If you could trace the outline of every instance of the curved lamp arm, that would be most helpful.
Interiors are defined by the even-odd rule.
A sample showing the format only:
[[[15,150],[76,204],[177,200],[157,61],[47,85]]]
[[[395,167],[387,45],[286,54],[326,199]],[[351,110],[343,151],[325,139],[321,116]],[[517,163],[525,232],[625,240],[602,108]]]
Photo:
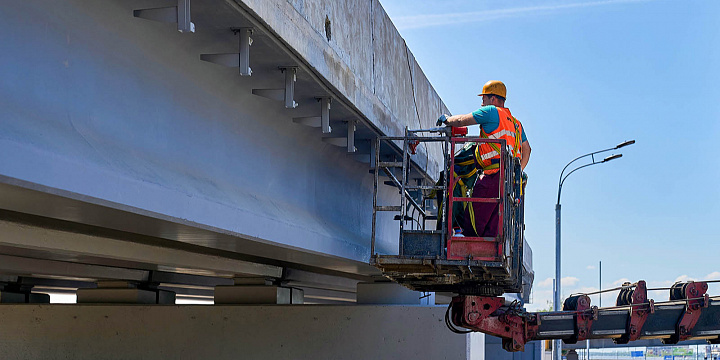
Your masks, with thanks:
[[[634,144],[636,140],[627,140],[623,142],[612,148],[597,151],[583,155],[580,156],[576,158],[571,161],[565,166],[561,172],[559,184],[561,183],[563,178],[563,174],[568,167],[573,163],[578,160],[588,156],[593,156],[593,163],[595,163],[594,156],[596,154],[605,152],[622,148],[623,147]]]
[[[560,202],[561,191],[562,185],[567,177],[572,173],[580,169],[588,166],[602,163],[613,160],[617,158],[622,157],[622,154],[612,155],[606,158],[601,161],[596,161],[593,155],[621,148],[635,143],[635,140],[627,140],[623,142],[612,148],[605,149],[586,154],[578,157],[569,162],[563,169],[561,172],[559,180],[558,191],[557,206]],[[571,164],[580,159],[584,158],[590,156],[592,159],[592,163],[580,166],[570,171],[568,174],[564,175],[565,171]]]

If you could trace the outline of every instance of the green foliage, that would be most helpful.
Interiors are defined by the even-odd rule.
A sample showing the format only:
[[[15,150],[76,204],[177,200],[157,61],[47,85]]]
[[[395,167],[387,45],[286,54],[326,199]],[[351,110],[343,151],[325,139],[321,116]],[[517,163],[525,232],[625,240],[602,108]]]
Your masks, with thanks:
[[[537,310],[537,312],[549,312],[553,311],[553,305],[551,301],[549,300],[547,300],[546,303],[546,307],[542,308]]]

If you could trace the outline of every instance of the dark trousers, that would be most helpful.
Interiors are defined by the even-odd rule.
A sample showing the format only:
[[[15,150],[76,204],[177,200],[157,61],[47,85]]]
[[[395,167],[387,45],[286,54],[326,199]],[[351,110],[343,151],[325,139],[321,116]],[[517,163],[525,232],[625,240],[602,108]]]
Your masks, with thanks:
[[[467,236],[494,237],[498,236],[499,218],[498,213],[500,204],[496,202],[491,203],[471,203],[474,215],[476,233],[472,225],[469,211],[465,211],[460,224],[463,230],[463,235]],[[472,198],[496,198],[499,196],[500,184],[499,186],[500,172],[495,173],[490,175],[482,174],[473,188]]]

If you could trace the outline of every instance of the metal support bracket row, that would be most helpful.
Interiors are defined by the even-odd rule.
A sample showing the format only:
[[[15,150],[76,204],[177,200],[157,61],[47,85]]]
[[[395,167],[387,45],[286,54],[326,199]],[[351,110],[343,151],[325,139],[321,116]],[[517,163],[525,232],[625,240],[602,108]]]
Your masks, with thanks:
[[[241,76],[252,76],[252,70],[250,63],[250,47],[253,43],[252,36],[255,30],[253,27],[230,28],[238,37],[239,49],[238,53],[216,53],[199,55],[201,60],[228,67],[237,67]],[[190,0],[178,0],[178,5],[169,7],[142,9],[134,10],[134,16],[140,18],[167,23],[177,23],[179,32],[195,32],[195,25],[190,20]],[[280,66],[280,70],[285,76],[285,84],[284,89],[253,89],[252,94],[283,102],[285,107],[289,109],[297,108],[298,104],[294,99],[295,86],[298,66]],[[293,118],[294,122],[309,126],[321,128],[324,135],[332,132],[329,113],[332,98],[327,96],[317,98],[321,105],[320,116],[302,117]],[[358,120],[347,120],[347,138],[331,137],[323,138],[324,141],[339,147],[346,147],[348,153],[358,153],[355,144],[355,133]]]

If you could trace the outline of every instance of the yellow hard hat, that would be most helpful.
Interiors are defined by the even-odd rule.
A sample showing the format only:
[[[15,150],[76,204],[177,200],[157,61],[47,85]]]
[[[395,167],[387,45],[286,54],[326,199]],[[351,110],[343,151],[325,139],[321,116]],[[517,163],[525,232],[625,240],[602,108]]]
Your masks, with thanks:
[[[482,93],[477,96],[488,95],[494,95],[499,96],[506,99],[506,87],[504,83],[500,81],[496,80],[489,81],[483,86]]]

